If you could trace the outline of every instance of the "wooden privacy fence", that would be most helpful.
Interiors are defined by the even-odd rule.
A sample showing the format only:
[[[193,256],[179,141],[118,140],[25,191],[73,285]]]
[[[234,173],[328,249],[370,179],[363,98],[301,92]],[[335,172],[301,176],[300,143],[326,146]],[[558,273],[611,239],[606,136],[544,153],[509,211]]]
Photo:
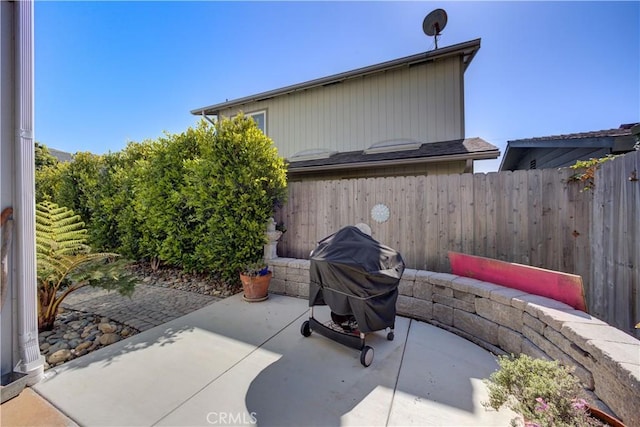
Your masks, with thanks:
[[[418,176],[340,180],[290,182],[288,203],[276,212],[276,221],[283,222],[287,229],[278,246],[279,256],[307,259],[318,241],[344,226],[364,222],[370,226],[374,238],[400,251],[408,268],[450,273],[448,251],[455,251],[580,275],[583,279],[589,308],[592,313],[611,324],[629,332],[633,330],[631,321],[640,322],[638,259],[640,255],[637,236],[640,230],[639,183],[626,178],[638,167],[640,152],[604,164],[597,174],[595,191],[582,191],[583,185],[569,179],[576,172],[568,168],[477,174]],[[371,219],[371,210],[377,203],[389,207],[390,215],[386,222],[378,223]]]

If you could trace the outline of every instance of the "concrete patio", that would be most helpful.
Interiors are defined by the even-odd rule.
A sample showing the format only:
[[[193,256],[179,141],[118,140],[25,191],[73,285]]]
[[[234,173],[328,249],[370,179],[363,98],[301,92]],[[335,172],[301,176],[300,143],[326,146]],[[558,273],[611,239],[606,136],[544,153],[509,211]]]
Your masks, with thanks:
[[[360,365],[358,351],[342,346],[315,333],[305,339],[300,333],[300,326],[308,315],[307,300],[276,295],[261,303],[245,303],[238,294],[50,370],[34,389],[73,421],[84,426],[167,426],[226,425],[297,426],[417,425],[424,426],[506,426],[515,414],[506,410],[486,410],[480,403],[488,399],[483,380],[498,367],[492,354],[458,336],[424,322],[398,317],[394,341],[387,341],[383,331],[367,336],[367,343],[376,349],[373,364],[366,369]],[[327,311],[320,313],[317,317],[329,316]]]

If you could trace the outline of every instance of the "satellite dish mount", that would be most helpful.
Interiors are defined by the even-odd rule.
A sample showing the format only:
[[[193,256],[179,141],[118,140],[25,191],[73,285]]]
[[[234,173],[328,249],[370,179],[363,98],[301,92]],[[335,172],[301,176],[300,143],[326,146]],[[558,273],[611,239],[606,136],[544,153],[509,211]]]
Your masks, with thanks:
[[[423,29],[424,33],[428,36],[433,36],[435,44],[435,49],[438,49],[438,38],[445,27],[447,23],[447,15],[444,9],[436,9],[431,12],[424,18],[423,25]]]

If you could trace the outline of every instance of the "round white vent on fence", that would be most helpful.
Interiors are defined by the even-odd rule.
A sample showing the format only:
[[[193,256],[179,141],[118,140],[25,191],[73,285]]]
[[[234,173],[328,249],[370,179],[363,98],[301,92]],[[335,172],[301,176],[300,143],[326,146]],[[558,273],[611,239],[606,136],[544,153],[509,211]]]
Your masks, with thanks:
[[[386,205],[382,204],[376,204],[371,211],[371,218],[375,221],[379,223],[385,222],[389,219],[390,213],[389,209]]]

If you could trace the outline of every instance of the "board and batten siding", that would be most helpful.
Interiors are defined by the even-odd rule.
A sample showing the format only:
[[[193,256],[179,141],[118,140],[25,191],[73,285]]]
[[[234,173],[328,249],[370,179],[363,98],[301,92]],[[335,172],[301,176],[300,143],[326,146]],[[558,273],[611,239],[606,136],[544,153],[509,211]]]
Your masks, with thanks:
[[[463,66],[459,56],[390,70],[384,72],[349,79],[342,82],[275,97],[268,100],[251,103],[221,111],[221,116],[232,117],[241,111],[247,113],[263,110],[267,110],[267,134],[274,142],[281,156],[288,158],[301,151],[312,149],[325,149],[343,152],[363,150],[378,142],[390,140],[407,139],[425,143],[452,140],[464,138],[464,109]]]

